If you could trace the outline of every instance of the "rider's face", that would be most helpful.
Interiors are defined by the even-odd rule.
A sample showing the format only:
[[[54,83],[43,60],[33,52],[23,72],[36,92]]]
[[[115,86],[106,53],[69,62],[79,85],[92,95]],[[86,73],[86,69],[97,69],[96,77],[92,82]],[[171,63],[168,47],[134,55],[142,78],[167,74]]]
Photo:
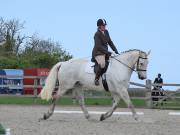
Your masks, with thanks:
[[[100,28],[101,31],[105,31],[106,29],[106,25],[101,25]]]

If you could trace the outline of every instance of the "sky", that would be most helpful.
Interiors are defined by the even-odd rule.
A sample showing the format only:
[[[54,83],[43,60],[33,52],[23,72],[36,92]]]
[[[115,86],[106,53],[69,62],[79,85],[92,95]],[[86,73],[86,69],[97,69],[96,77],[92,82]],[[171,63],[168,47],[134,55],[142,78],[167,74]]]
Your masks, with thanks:
[[[27,35],[37,34],[42,38],[46,39],[50,38],[55,41],[58,41],[62,46],[65,49],[76,58],[81,58],[90,57],[94,42],[93,36],[97,29],[96,24],[97,19],[102,18],[106,19],[107,23],[107,28],[114,43],[119,51],[120,52],[131,49],[139,49],[147,52],[151,49],[151,53],[149,57],[148,74],[148,79],[154,80],[158,73],[161,73],[165,83],[180,83],[180,30],[180,0],[88,0],[47,0],[1,0],[0,7],[0,17],[4,17],[6,19],[18,19],[22,22],[24,22],[25,29],[22,31]],[[136,82],[145,83],[139,80],[136,73],[133,73],[131,80]]]

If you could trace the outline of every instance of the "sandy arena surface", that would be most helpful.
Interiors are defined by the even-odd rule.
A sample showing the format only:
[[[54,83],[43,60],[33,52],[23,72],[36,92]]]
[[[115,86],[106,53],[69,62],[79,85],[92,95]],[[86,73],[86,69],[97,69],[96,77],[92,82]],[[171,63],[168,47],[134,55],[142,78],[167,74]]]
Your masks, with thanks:
[[[170,110],[160,110],[138,109],[135,110],[139,112],[144,112],[144,115],[139,115],[139,121],[135,121],[132,116],[126,115],[114,115],[108,119],[102,122],[98,121],[100,115],[94,115],[96,114],[91,115],[93,119],[89,121],[84,118],[83,114],[55,114],[49,119],[45,121],[38,122],[38,119],[42,116],[44,112],[46,112],[49,106],[31,106],[9,105],[0,105],[0,123],[6,127],[11,129],[11,135],[180,135],[180,116],[172,116],[168,115],[168,112],[177,112]],[[93,111],[107,111],[110,107],[88,107],[88,110]],[[55,110],[80,110],[80,107],[62,107],[58,106]],[[122,108],[118,108],[117,111],[129,111],[129,109]]]

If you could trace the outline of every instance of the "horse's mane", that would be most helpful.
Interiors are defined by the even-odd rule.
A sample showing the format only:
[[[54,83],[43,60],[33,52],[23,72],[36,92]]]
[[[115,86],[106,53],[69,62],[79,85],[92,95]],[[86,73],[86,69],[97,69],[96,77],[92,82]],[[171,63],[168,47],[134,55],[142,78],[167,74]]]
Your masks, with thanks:
[[[143,51],[138,49],[129,49],[129,50],[121,52],[121,54],[122,54],[133,51],[137,51],[142,52],[146,54],[147,53]]]

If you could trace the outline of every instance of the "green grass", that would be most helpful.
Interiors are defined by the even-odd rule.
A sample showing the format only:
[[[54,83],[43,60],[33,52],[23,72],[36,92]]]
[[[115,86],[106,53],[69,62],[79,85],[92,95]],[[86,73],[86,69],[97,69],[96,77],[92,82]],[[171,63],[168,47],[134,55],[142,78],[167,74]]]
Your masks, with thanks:
[[[164,101],[163,104],[159,103],[157,105],[157,102],[154,102],[154,104],[153,108],[155,109],[159,108],[164,109],[169,109],[180,110],[179,106],[180,108],[180,101],[179,100],[175,100],[173,103],[172,100],[166,100],[168,101]]]
[[[10,104],[27,105],[50,105],[51,103],[51,101],[48,102],[40,99],[41,98],[36,98],[36,99],[32,97],[20,96],[0,96],[0,104]],[[104,106],[110,106],[112,105],[112,101],[111,98],[86,98],[85,100],[85,104],[91,106],[95,105]],[[78,104],[75,99],[74,101],[76,102],[74,103],[72,98],[68,97],[62,97],[58,102],[57,100],[57,105],[78,105]],[[146,105],[146,101],[142,99],[133,99],[131,100],[133,104],[136,108],[143,108],[147,107]],[[179,106],[179,104],[171,103],[173,104],[171,104],[168,103],[163,106],[159,108],[164,108],[168,109],[168,106],[173,107]],[[126,107],[126,104],[121,100],[119,104],[119,107]],[[153,107],[156,108],[158,107]]]
[[[0,135],[2,135],[6,133],[6,132],[3,126],[0,124]]]
[[[89,105],[95,105],[108,106],[112,105],[112,100],[110,99],[104,99],[102,98],[100,99],[89,98],[85,100],[86,104]],[[146,107],[146,104],[144,100],[140,99],[133,99],[131,100],[134,106],[137,107]],[[119,107],[126,107],[126,104],[121,100],[119,104]]]
[[[28,105],[47,105],[51,104],[50,100],[49,102],[42,100],[39,98],[36,99],[32,97],[16,96],[0,96],[0,104],[11,104]],[[93,105],[108,106],[112,105],[112,100],[109,98],[86,98],[85,101],[86,105]],[[73,103],[73,99],[68,97],[62,97],[58,102],[57,100],[57,104],[60,105],[78,105],[78,103],[77,102]],[[145,101],[140,99],[135,99],[137,100],[132,100],[133,104],[137,107],[144,107],[146,106]],[[120,107],[126,107],[125,103],[122,100],[119,104]]]

